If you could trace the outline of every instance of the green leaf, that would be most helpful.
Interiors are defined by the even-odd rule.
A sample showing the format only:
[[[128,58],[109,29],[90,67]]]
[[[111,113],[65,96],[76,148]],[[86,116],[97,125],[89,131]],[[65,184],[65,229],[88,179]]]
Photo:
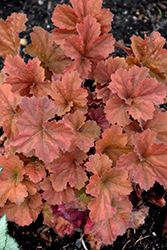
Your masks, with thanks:
[[[4,215],[0,218],[0,250],[19,250],[19,246],[15,240],[16,239],[14,239],[5,233],[7,233],[7,223],[6,214]]]

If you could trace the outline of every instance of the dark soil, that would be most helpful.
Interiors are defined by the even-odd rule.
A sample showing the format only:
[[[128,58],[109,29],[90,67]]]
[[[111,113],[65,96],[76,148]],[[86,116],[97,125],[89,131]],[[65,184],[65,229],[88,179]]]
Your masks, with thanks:
[[[167,38],[167,1],[149,0],[103,0],[103,7],[109,8],[114,15],[114,20],[112,23],[112,32],[114,37],[117,41],[123,39],[126,44],[130,44],[130,37],[133,35],[138,35],[144,38],[144,33],[150,35],[152,31],[159,31],[163,37]],[[116,250],[126,250],[130,249],[141,250],[155,250],[159,249],[162,250],[167,249],[167,234],[162,234],[162,232],[165,221],[167,211],[167,207],[159,207],[147,202],[146,205],[150,206],[149,215],[145,220],[145,224],[140,227],[136,230],[129,229],[123,236],[119,236],[112,246],[104,246],[103,250],[115,249]],[[73,250],[77,249],[84,250],[83,244],[79,245],[80,234],[77,233],[70,237],[61,238],[51,229],[43,225],[42,215],[40,215],[35,223],[33,223],[29,226],[21,227],[9,221],[9,234],[15,238],[22,250],[52,249]],[[50,0],[0,0],[0,18],[7,19],[5,18],[14,12],[22,12],[26,14],[29,21],[27,23],[27,30],[21,33],[20,37],[23,37],[30,41],[29,35],[34,26],[40,26],[49,31],[53,29],[54,27],[51,21],[51,18],[53,11],[57,4],[68,4],[70,1]],[[116,49],[116,55],[121,56],[127,55],[120,49]],[[2,57],[0,60],[0,68],[4,67]],[[89,245],[85,240],[87,248],[90,249]]]

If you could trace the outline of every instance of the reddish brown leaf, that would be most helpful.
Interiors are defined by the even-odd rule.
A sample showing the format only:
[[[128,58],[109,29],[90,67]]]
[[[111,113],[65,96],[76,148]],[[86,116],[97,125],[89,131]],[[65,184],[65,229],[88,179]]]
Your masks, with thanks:
[[[8,138],[9,139],[13,139],[18,133],[18,128],[16,123],[21,113],[21,110],[18,105],[21,99],[21,97],[20,96],[15,94],[15,96],[11,91],[11,86],[7,84],[5,84],[0,86],[0,125],[2,126],[5,133]]]
[[[51,90],[51,86],[50,88],[51,83],[48,81],[44,81],[45,77],[44,70],[40,65],[41,61],[37,58],[32,59],[34,60],[29,60],[27,64],[25,64],[24,60],[18,55],[17,54],[14,58],[10,55],[8,55],[5,61],[5,65],[3,69],[3,71],[10,75],[6,78],[5,82],[11,84],[12,86],[12,92],[18,93],[22,96],[31,96],[33,95],[38,98],[49,94]]]
[[[89,151],[90,147],[93,147],[94,145],[94,141],[97,141],[99,138],[101,131],[100,133],[100,128],[95,121],[86,121],[85,123],[85,117],[81,111],[77,111],[73,114],[67,114],[63,119],[64,123],[71,128],[74,134],[74,136],[71,141],[71,145],[69,150],[73,150],[77,147],[85,152]]]
[[[113,38],[112,34],[105,34],[100,36],[100,24],[98,24],[95,18],[89,15],[84,18],[84,19],[83,23],[77,24],[77,30],[79,34],[79,36],[74,36],[70,37],[65,40],[64,47],[66,51],[66,55],[72,58],[73,59],[75,59],[71,64],[66,67],[66,71],[72,72],[71,71],[77,70],[82,78],[88,78],[92,79],[91,73],[99,61],[107,57],[109,53],[112,53],[114,48],[113,46],[114,42],[114,38]]]
[[[25,112],[19,117],[17,124],[19,129],[19,135],[10,142],[10,145],[17,147],[17,152],[29,153],[30,151],[35,149],[36,155],[39,159],[44,161],[45,163],[53,161],[53,159],[57,158],[59,154],[59,149],[62,149],[64,151],[68,149],[70,145],[70,141],[73,136],[71,129],[65,126],[65,124],[61,121],[57,122],[55,121],[48,122],[48,118],[49,119],[53,117],[57,110],[53,102],[46,97],[38,99],[34,97],[28,98],[27,97],[22,99],[20,106]]]
[[[136,133],[133,137],[133,142],[135,146],[134,152],[132,152],[126,155],[122,155],[117,163],[117,168],[123,168],[129,172],[129,179],[134,182],[139,184],[141,188],[145,189],[146,191],[154,185],[155,181],[159,182],[165,189],[167,186],[167,146],[163,143],[155,143],[156,137],[156,133],[148,129],[141,134]]]
[[[61,156],[48,165],[47,164],[47,169],[49,169],[50,175],[50,179],[52,183],[52,185],[55,191],[62,191],[67,188],[67,184],[69,184],[71,188],[80,189],[85,186],[85,183],[88,179],[84,168],[82,165],[83,161],[86,160],[87,156],[84,152],[77,148],[74,151],[70,152],[66,152]]]
[[[33,31],[30,35],[31,36],[32,44],[29,44],[24,51],[24,53],[31,55],[33,57],[38,57],[40,60],[44,68],[49,68],[49,70],[54,72],[57,74],[62,73],[66,66],[68,64],[71,62],[70,58],[66,57],[63,50],[62,51],[61,47],[54,42],[52,34],[51,34],[45,30],[41,27],[35,27],[34,26]]]
[[[37,193],[38,194],[32,195],[28,195],[22,203],[18,205],[18,204],[7,202],[3,208],[0,208],[0,216],[3,216],[1,215],[6,214],[9,222],[10,221],[14,222],[17,224],[21,226],[29,225],[30,224],[37,219],[38,216],[42,209],[43,203],[42,205],[41,195]]]
[[[78,74],[76,70],[70,74],[66,73],[66,74],[62,76],[62,81],[57,81],[52,83],[52,90],[51,95],[54,100],[54,102],[57,107],[57,113],[60,117],[66,113],[71,111],[80,110],[84,113],[86,113],[87,109],[86,105],[87,101],[87,92],[85,89],[81,88],[81,79]]]
[[[64,5],[57,5],[54,11],[53,15],[52,20],[55,26],[59,27],[59,29],[57,28],[53,30],[53,35],[56,42],[63,45],[65,39],[73,34],[78,35],[76,27],[77,23],[83,23],[84,18],[88,15],[95,17],[101,28],[101,34],[107,33],[110,31],[111,27],[110,23],[112,22],[113,18],[113,14],[107,9],[101,9],[102,5],[102,0],[90,0],[92,1],[82,0],[77,1],[75,0],[71,0],[72,8],[69,6],[62,4]]]
[[[94,173],[94,175],[90,177],[89,184],[87,185],[86,192],[91,195],[97,197],[91,201],[88,206],[91,211],[90,213],[90,217],[93,221],[97,221],[109,218],[114,214],[115,214],[116,210],[112,205],[111,207],[111,201],[113,197],[119,200],[124,196],[128,194],[132,191],[131,184],[127,179],[128,175],[127,171],[123,170],[121,173],[121,171],[111,167],[111,160],[105,155],[100,156],[97,154],[89,157],[89,161],[86,165],[88,170]]]
[[[115,74],[111,75],[112,82],[111,80],[109,87],[112,92],[119,96],[108,101],[105,109],[106,113],[106,116],[110,123],[114,123],[116,122],[120,125],[124,126],[130,123],[129,114],[135,119],[141,119],[146,120],[153,118],[154,104],[159,105],[157,104],[163,103],[163,99],[166,95],[167,88],[162,83],[158,83],[156,79],[151,78],[146,78],[148,73],[146,68],[138,68],[137,66],[133,66],[129,71],[121,69],[118,69]]]
[[[110,128],[105,130],[102,135],[102,139],[98,140],[96,144],[96,152],[100,154],[104,154],[103,153],[109,156],[109,158],[113,161],[113,165],[117,164],[116,163],[116,162],[122,154],[127,153],[132,151],[132,148],[126,146],[127,142],[127,135],[122,133],[122,129],[121,127],[117,125],[114,125]]]
[[[23,163],[19,158],[18,156],[14,155],[8,155],[4,156],[0,156],[0,163],[3,168],[3,170],[0,176],[0,206],[3,207],[8,198],[9,201],[19,204],[24,201],[25,198],[28,194],[26,186],[22,183],[23,179],[24,170],[23,167]]]
[[[1,56],[5,59],[8,54],[10,54],[13,56],[19,53],[20,41],[19,35],[18,34],[26,29],[25,23],[27,20],[26,15],[22,13],[13,13],[5,21],[2,19],[0,19],[0,52]]]
[[[62,191],[57,192],[54,188],[51,181],[50,180],[49,176],[48,178],[45,178],[40,184],[41,188],[44,192],[42,193],[42,197],[46,200],[48,204],[53,205],[60,205],[64,202],[65,203],[67,203],[74,199],[75,197],[74,189],[67,185],[67,188]]]

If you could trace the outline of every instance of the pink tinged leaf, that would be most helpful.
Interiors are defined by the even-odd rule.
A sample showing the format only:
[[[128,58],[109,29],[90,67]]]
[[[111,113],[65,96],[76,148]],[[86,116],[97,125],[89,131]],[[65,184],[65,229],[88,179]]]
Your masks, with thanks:
[[[73,114],[67,114],[63,119],[65,125],[71,128],[74,134],[74,136],[71,142],[70,150],[74,150],[77,147],[84,151],[85,152],[89,151],[90,147],[93,147],[94,145],[94,141],[98,140],[101,132],[100,133],[100,128],[95,121],[88,121],[84,122],[86,118],[85,117],[81,111],[77,111]]]
[[[94,64],[96,65],[98,61],[108,56],[108,54],[112,52],[113,50],[114,39],[112,35],[110,34],[105,34],[99,37],[100,33],[100,24],[98,23],[97,22],[95,18],[89,15],[84,18],[84,19],[83,23],[77,24],[77,28],[79,35],[80,36],[74,36],[70,37],[65,40],[64,47],[66,51],[66,55],[76,60],[73,63],[67,67],[67,69],[73,71],[71,70],[77,69],[77,70],[82,78],[88,78],[89,73]]]
[[[28,175],[31,180],[35,183],[36,183],[42,180],[46,175],[45,164],[37,158],[35,157],[31,157],[33,158],[30,158],[27,164],[26,163],[24,167],[25,171],[25,174]]]
[[[90,194],[96,198],[91,201],[88,206],[91,211],[90,216],[93,221],[96,221],[111,217],[116,211],[111,205],[111,201],[114,197],[119,200],[125,195],[129,194],[132,190],[131,185],[129,181],[127,181],[128,174],[125,170],[121,171],[111,167],[112,163],[108,156],[104,155],[100,156],[96,154],[91,156],[89,162],[85,164],[87,165],[87,170],[94,173],[90,178],[89,184],[87,185],[86,192]]]
[[[57,110],[53,102],[46,97],[38,99],[34,97],[30,98],[23,98],[20,105],[24,112],[20,117],[17,123],[19,130],[19,135],[10,142],[10,144],[17,147],[18,152],[28,153],[32,150],[35,149],[37,157],[45,162],[51,162],[53,159],[58,157],[59,152],[59,148],[63,150],[67,150],[70,145],[70,141],[73,136],[71,129],[66,127],[62,121],[58,122],[54,121],[48,122],[48,118],[49,119],[53,117]]]
[[[7,155],[5,156],[0,156],[0,161],[3,168],[3,170],[0,176],[0,206],[4,206],[4,205],[8,198],[9,201],[19,204],[24,201],[25,197],[28,195],[26,186],[22,183],[24,171],[23,167],[23,163],[19,158],[18,156],[14,155]]]
[[[37,97],[38,98],[46,95],[50,93],[51,89],[50,84],[52,84],[48,81],[44,81],[45,77],[45,73],[43,68],[41,66],[40,68],[41,61],[37,58],[35,58],[31,60],[30,59],[26,65],[24,61],[18,54],[14,58],[10,55],[8,55],[5,61],[5,65],[3,69],[5,73],[6,73],[10,76],[7,77],[5,82],[11,84],[12,88],[12,92],[14,92],[18,93],[22,96],[29,96],[33,95]]]
[[[2,18],[0,21],[0,53],[4,59],[5,59],[7,55],[11,54],[13,56],[19,53],[20,41],[18,34],[26,29],[25,23],[27,20],[26,15],[22,13],[13,13],[4,21]]]
[[[71,111],[80,110],[85,114],[87,110],[86,106],[87,100],[87,90],[81,88],[81,81],[82,81],[77,72],[78,71],[75,71],[70,74],[68,73],[62,76],[62,81],[57,81],[52,83],[52,90],[51,95],[57,108],[57,113],[60,117],[66,113]]]
[[[102,139],[98,140],[96,143],[96,152],[99,154],[104,154],[108,155],[111,160],[113,161],[113,165],[117,164],[116,163],[116,162],[122,154],[127,153],[132,151],[132,148],[128,146],[127,145],[127,135],[122,133],[122,129],[121,127],[117,125],[113,125],[108,129],[105,130],[102,135]]]
[[[52,183],[49,178],[45,178],[40,184],[41,189],[45,192],[42,193],[43,200],[44,199],[46,200],[48,204],[53,205],[61,205],[63,203],[67,203],[73,200],[74,200],[75,196],[74,189],[73,189],[68,185],[67,184],[67,188],[62,191],[56,191],[53,186]]]
[[[158,182],[166,188],[167,178],[166,179],[167,173],[167,164],[166,166],[167,158],[167,146],[163,143],[155,143],[156,137],[156,133],[148,129],[141,134],[136,133],[133,137],[133,142],[135,146],[134,152],[126,155],[121,156],[119,161],[117,163],[117,167],[125,169],[129,172],[129,178],[133,180],[134,182],[139,183],[140,187],[147,190],[153,186],[156,180]]]
[[[0,86],[0,125],[2,126],[5,133],[8,138],[9,139],[13,139],[18,133],[18,128],[16,123],[20,114],[20,110],[18,106],[19,103],[21,99],[21,97],[17,95],[14,95],[11,91],[11,86],[6,84]]]
[[[84,167],[80,164],[82,164],[84,160],[86,160],[87,156],[84,152],[76,148],[74,151],[70,152],[66,152],[61,156],[53,161],[51,164],[47,165],[47,169],[51,170],[50,171],[50,179],[52,183],[53,188],[57,191],[62,191],[67,188],[67,184],[69,183],[70,187],[73,188],[80,189],[85,186],[85,182],[88,180]]]
[[[109,245],[107,244],[112,244],[116,239],[118,235],[121,235],[125,233],[127,228],[129,228],[130,224],[130,221],[132,217],[132,211],[131,213],[132,208],[132,204],[131,203],[127,197],[125,197],[120,201],[118,201],[113,199],[111,203],[112,206],[116,209],[116,213],[109,217],[109,218],[98,221],[96,221],[94,226],[92,230],[89,233],[95,234],[98,239],[103,241],[104,244]]]
[[[43,204],[42,203],[41,195],[38,193],[34,194],[36,195],[30,195],[26,197],[24,201],[20,204],[17,204],[9,202],[6,203],[4,208],[0,208],[0,216],[3,216],[1,215],[6,214],[9,221],[12,221],[21,226],[29,225],[30,224],[34,221],[36,220],[42,209]]]

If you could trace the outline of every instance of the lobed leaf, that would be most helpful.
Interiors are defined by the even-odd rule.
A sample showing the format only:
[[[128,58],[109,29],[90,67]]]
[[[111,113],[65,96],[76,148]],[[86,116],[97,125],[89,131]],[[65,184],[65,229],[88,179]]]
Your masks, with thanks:
[[[94,141],[98,140],[101,132],[100,129],[100,128],[95,121],[86,121],[85,123],[85,117],[81,111],[77,111],[73,114],[67,114],[63,119],[65,125],[71,128],[74,134],[74,135],[71,141],[71,145],[69,150],[71,151],[75,149],[77,146],[81,151],[82,149],[85,153],[91,149],[89,148],[94,146]]]
[[[72,61],[66,56],[65,56],[64,52],[59,45],[58,45],[54,42],[52,34],[51,34],[45,30],[41,27],[35,27],[34,26],[33,31],[30,35],[31,36],[32,44],[27,45],[25,51],[24,49],[24,53],[28,54],[33,57],[37,57],[39,58],[41,62],[41,66],[45,68],[49,68],[49,70],[54,72],[57,74],[62,73],[67,65]]]
[[[122,169],[122,172],[115,168],[111,168],[111,160],[105,155],[100,156],[97,154],[89,157],[89,161],[86,165],[89,171],[94,172],[94,175],[90,177],[86,190],[87,193],[95,197],[89,204],[88,207],[91,211],[90,214],[90,218],[94,221],[99,221],[104,219],[109,218],[114,214],[115,214],[116,210],[111,204],[112,199],[114,198],[119,200],[123,197],[128,194],[132,191],[131,184],[127,179],[128,176],[126,171]]]
[[[0,52],[1,56],[5,59],[10,53],[13,57],[14,56],[19,53],[20,41],[18,34],[26,29],[25,22],[29,19],[27,19],[25,14],[21,13],[13,13],[5,21],[2,19],[0,19]]]
[[[62,76],[62,81],[57,81],[52,83],[51,88],[52,86],[52,90],[51,95],[57,108],[57,113],[60,117],[61,116],[68,112],[73,111],[79,110],[83,112],[84,113],[86,113],[87,109],[86,105],[87,101],[87,92],[85,89],[81,88],[81,79],[78,74],[76,70],[70,74],[68,73]]]
[[[162,37],[159,32],[153,31],[149,37],[145,34],[145,40],[144,40],[140,37],[138,37],[134,35],[131,37],[131,47],[134,54],[133,58],[130,56],[125,59],[131,68],[134,64],[135,65],[141,66],[149,68],[150,72],[150,74],[153,78],[155,76],[160,77],[161,81],[165,79],[165,75],[163,74],[166,70],[167,57],[167,53],[166,49],[162,49],[165,43],[165,38]]]
[[[64,45],[66,55],[72,58],[73,59],[75,59],[71,64],[66,67],[66,71],[69,72],[76,70],[77,70],[82,78],[88,78],[92,79],[92,72],[99,61],[107,57],[109,53],[112,53],[114,48],[113,46],[114,42],[114,38],[113,38],[112,34],[104,34],[100,36],[100,24],[98,23],[97,22],[95,18],[89,15],[84,18],[83,23],[77,24],[77,30],[79,34],[78,36],[74,36],[74,35],[66,39]]]
[[[107,9],[101,9],[102,5],[102,0],[81,0],[77,1],[75,0],[71,0],[72,8],[69,6],[62,4],[64,5],[57,5],[54,11],[53,15],[52,20],[55,26],[60,27],[53,30],[53,34],[55,41],[59,44],[63,45],[65,39],[70,36],[73,35],[77,35],[78,33],[76,27],[78,22],[79,23],[83,23],[84,17],[90,15],[95,18],[100,25],[101,29],[101,34],[107,33],[110,31],[111,27],[110,23],[112,22],[113,18],[113,14]]]
[[[117,164],[116,163],[116,162],[122,154],[127,154],[127,153],[132,151],[132,148],[128,146],[126,146],[127,142],[127,135],[122,133],[122,128],[118,125],[114,125],[104,131],[102,135],[102,139],[98,140],[96,143],[96,152],[99,154],[105,154],[113,161],[113,165]]]
[[[51,84],[48,80],[44,81],[45,77],[44,70],[40,65],[41,61],[37,58],[36,58],[29,60],[27,64],[25,64],[24,60],[18,55],[17,54],[14,58],[10,55],[6,56],[5,65],[3,71],[9,75],[4,82],[12,85],[12,92],[17,93],[18,93],[22,96],[31,96],[33,95],[38,98],[49,94],[51,90],[50,84],[51,86]]]
[[[42,209],[43,203],[42,205],[41,195],[38,193],[34,194],[36,195],[28,195],[22,203],[18,204],[13,203],[11,202],[7,202],[3,208],[0,208],[0,216],[1,216],[6,213],[8,220],[14,222],[19,225],[22,226],[28,225],[35,221],[37,218]]]
[[[66,189],[64,189],[61,191],[59,191],[55,190],[53,185],[51,181],[50,182],[50,178],[46,177],[40,184],[41,189],[44,191],[42,194],[43,199],[45,199],[49,205],[61,205],[63,203],[67,203],[74,199],[75,197],[74,189],[67,185]]]
[[[53,161],[53,159],[57,158],[59,154],[59,149],[66,150],[70,147],[70,141],[73,136],[71,129],[65,126],[65,124],[61,121],[57,122],[55,121],[48,122],[48,119],[52,118],[57,111],[57,107],[55,107],[54,103],[46,97],[43,97],[37,100],[34,96],[30,98],[24,97],[20,103],[20,107],[25,111],[19,118],[17,123],[19,130],[19,135],[10,142],[10,145],[17,147],[17,152],[29,153],[31,150],[35,149],[36,155],[39,159],[44,161],[45,163]]]
[[[84,152],[77,148],[71,152],[66,152],[51,163],[47,165],[47,169],[49,170],[50,174],[50,179],[52,183],[52,185],[55,191],[60,192],[58,191],[62,191],[67,188],[67,184],[69,184],[71,188],[74,188],[79,190],[86,185],[85,184],[85,183],[88,179],[84,168],[82,165],[83,161],[86,160],[87,156]]]
[[[5,84],[0,86],[0,125],[2,126],[5,133],[8,138],[9,139],[13,139],[18,133],[18,128],[16,123],[21,113],[21,110],[19,106],[18,105],[21,99],[22,98],[18,95],[13,94],[11,91],[11,86],[7,84]]]
[[[24,174],[23,163],[19,158],[18,156],[14,155],[3,155],[5,156],[0,156],[0,160],[2,167],[3,165],[3,170],[0,176],[0,206],[3,207],[7,200],[8,200],[17,204],[19,204],[24,201],[25,198],[28,194],[26,186],[22,183]]]
[[[117,163],[117,168],[120,169],[122,168],[128,171],[129,175],[129,179],[134,182],[139,184],[141,188],[145,189],[146,191],[152,187],[156,181],[158,182],[166,188],[167,186],[167,177],[166,179],[167,173],[167,146],[163,143],[155,143],[156,137],[156,133],[147,128],[142,134],[136,133],[133,137],[133,142],[135,146],[134,151],[126,155],[122,155]]]
[[[131,115],[134,119],[138,119],[142,118],[143,120],[147,120],[153,118],[154,104],[158,104],[163,103],[163,99],[165,98],[167,89],[162,83],[158,83],[156,79],[151,78],[146,78],[148,73],[147,69],[142,67],[138,68],[137,66],[133,66],[129,71],[121,69],[121,68],[117,70],[115,74],[111,75],[112,80],[109,85],[110,90],[117,95],[107,102],[105,109],[106,113],[106,116],[110,123],[114,123],[116,122],[120,125],[124,126],[131,122],[129,115]]]

